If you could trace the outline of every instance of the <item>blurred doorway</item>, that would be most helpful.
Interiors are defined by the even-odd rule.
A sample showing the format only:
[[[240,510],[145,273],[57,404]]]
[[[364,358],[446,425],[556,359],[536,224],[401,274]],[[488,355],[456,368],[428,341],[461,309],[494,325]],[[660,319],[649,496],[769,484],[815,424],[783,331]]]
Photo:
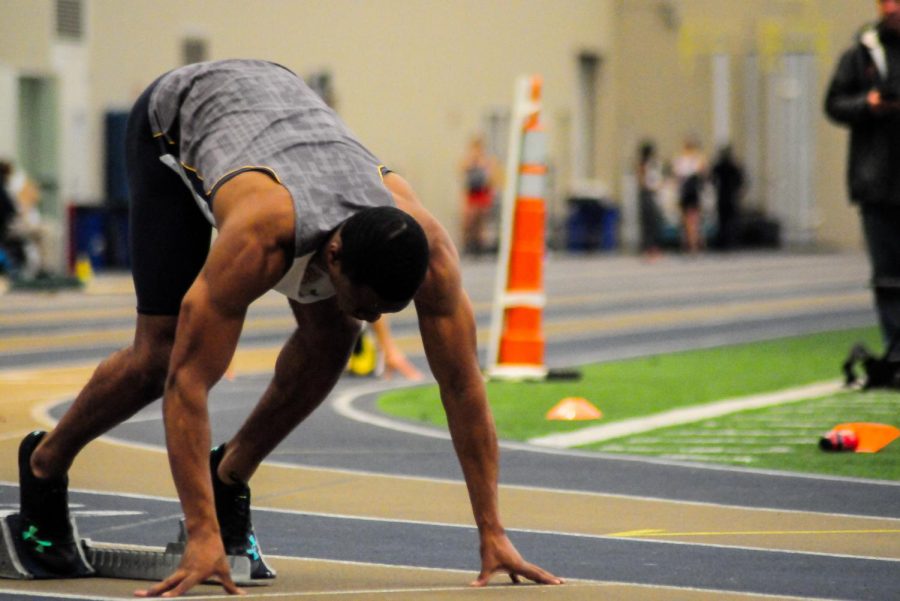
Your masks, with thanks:
[[[573,128],[573,169],[572,176],[575,181],[581,181],[593,179],[596,174],[596,151],[597,111],[599,99],[599,86],[602,57],[594,52],[581,52],[577,58],[577,88]]]
[[[19,164],[41,189],[41,210],[43,214],[55,216],[59,213],[59,166],[58,87],[55,78],[39,76],[23,75],[18,78],[17,155]]]
[[[770,75],[767,96],[766,152],[767,162],[767,203],[770,211],[777,216],[781,224],[783,243],[794,246],[809,245],[815,243],[816,213],[813,182],[813,167],[815,163],[815,120],[818,108],[816,73],[816,58],[814,54],[783,54],[779,68]]]

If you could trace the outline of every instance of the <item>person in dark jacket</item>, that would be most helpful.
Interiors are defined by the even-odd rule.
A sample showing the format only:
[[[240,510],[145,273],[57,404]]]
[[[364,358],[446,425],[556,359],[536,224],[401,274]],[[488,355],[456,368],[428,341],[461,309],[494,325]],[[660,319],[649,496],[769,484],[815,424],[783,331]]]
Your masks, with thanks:
[[[716,201],[718,224],[718,245],[721,250],[730,250],[736,247],[738,242],[738,231],[739,205],[741,192],[744,185],[744,170],[736,160],[730,145],[725,145],[720,150],[716,161],[711,170],[711,177],[716,190]]]
[[[637,176],[639,190],[640,240],[641,251],[646,259],[653,260],[660,255],[660,232],[662,219],[657,201],[658,193],[663,181],[662,169],[657,158],[655,142],[646,140],[640,144],[638,155]]]
[[[0,161],[0,272],[10,273],[17,271],[21,262],[22,250],[21,242],[12,233],[12,227],[17,218],[18,210],[15,202],[8,191],[9,180],[12,172],[12,165],[5,161]]]
[[[849,127],[850,135],[847,177],[851,202],[859,206],[864,236],[872,268],[872,282],[883,339],[886,345],[900,336],[900,167],[900,40],[900,0],[878,0],[879,21],[863,28],[856,41],[841,57],[828,89],[825,102],[826,113],[836,123]]]

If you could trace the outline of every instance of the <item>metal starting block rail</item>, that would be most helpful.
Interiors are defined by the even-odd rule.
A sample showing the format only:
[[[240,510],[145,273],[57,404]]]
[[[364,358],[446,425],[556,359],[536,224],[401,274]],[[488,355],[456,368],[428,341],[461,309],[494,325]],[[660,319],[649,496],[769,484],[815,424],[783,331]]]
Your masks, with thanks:
[[[169,543],[165,549],[127,545],[95,542],[88,539],[82,539],[82,547],[88,562],[92,567],[97,577],[161,581],[174,572],[180,564],[184,548],[183,543]],[[251,562],[247,556],[227,556],[232,578],[239,586],[269,585],[272,580],[252,580],[251,575]]]
[[[184,552],[186,538],[183,523],[179,524],[179,540],[168,544],[165,548],[98,542],[85,538],[79,538],[75,521],[71,520],[75,540],[81,541],[74,559],[76,565],[70,566],[68,576],[60,576],[49,571],[29,555],[24,544],[15,533],[20,532],[18,512],[0,513],[0,578],[25,580],[67,577],[95,577],[160,581],[166,578],[178,568]],[[227,557],[233,581],[240,586],[264,586],[273,583],[272,579],[253,579],[251,559],[244,555],[229,555]]]

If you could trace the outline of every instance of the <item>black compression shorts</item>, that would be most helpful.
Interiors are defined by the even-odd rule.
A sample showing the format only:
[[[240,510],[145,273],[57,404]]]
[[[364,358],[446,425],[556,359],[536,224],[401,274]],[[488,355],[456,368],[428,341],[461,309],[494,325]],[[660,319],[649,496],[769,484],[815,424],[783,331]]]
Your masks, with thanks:
[[[160,161],[160,140],[154,138],[148,112],[150,96],[156,81],[137,100],[129,116],[126,138],[126,161],[130,200],[130,244],[133,278],[137,296],[137,312],[148,315],[177,315],[183,298],[202,268],[209,250],[212,228],[196,205],[190,191],[178,175]]]

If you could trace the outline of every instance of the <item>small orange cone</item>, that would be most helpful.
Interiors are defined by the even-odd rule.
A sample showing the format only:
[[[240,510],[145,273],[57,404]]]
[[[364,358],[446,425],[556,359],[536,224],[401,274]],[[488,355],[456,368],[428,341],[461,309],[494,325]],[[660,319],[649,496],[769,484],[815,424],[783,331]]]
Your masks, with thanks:
[[[546,417],[547,420],[558,420],[565,421],[598,419],[602,417],[602,412],[588,401],[580,397],[568,397],[563,399],[547,412]]]
[[[830,448],[821,442],[822,448],[828,450],[852,450],[858,453],[876,453],[895,440],[900,437],[900,429],[890,425],[877,423],[861,422],[857,423],[845,423],[837,425],[822,438],[829,441],[848,438],[848,434],[855,435],[855,445],[838,445]]]

